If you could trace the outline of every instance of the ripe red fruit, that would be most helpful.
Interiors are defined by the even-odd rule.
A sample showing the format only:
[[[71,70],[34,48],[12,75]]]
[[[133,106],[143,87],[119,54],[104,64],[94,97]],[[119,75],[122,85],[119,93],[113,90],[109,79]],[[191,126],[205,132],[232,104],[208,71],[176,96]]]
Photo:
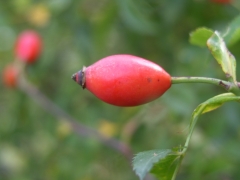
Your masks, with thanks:
[[[110,104],[118,106],[135,106],[147,103],[160,97],[164,92],[170,88],[171,84],[171,76],[163,69],[158,65],[152,62],[142,58],[131,55],[113,55],[102,59],[98,61],[90,66],[79,71],[72,76],[72,79],[79,83],[82,87],[87,89],[100,99]]]
[[[232,0],[210,0],[213,2],[223,4],[228,4],[232,2]]]
[[[3,82],[6,86],[11,87],[15,87],[17,83],[18,73],[18,71],[15,66],[11,65],[9,65],[5,67],[3,71]]]
[[[42,42],[41,43],[41,38],[37,32],[30,30],[28,30],[23,32],[18,36],[15,47],[15,54],[18,59],[25,62],[29,63],[33,63],[39,55],[41,50]]]

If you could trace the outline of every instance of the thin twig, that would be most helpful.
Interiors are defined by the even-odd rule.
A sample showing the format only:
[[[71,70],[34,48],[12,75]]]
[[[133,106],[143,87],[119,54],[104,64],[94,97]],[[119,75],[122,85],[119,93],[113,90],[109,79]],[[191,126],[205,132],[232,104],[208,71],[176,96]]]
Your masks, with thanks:
[[[94,138],[98,140],[104,144],[117,151],[124,155],[131,163],[133,155],[131,148],[126,144],[115,139],[107,137],[92,128],[86,126],[77,121],[76,119],[69,115],[69,114],[59,107],[42,93],[41,92],[38,88],[31,84],[23,77],[22,76],[19,80],[18,85],[19,88],[30,97],[44,109],[51,114],[57,117],[59,117],[55,120],[64,119],[70,124],[73,131],[77,134],[81,136],[89,137]]]

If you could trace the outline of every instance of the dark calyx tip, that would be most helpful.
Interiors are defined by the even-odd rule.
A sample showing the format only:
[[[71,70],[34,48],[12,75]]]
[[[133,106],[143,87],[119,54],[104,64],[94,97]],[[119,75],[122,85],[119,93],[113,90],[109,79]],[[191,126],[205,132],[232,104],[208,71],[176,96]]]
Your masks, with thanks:
[[[79,71],[72,75],[72,79],[81,86],[82,86],[83,90],[84,89],[86,85],[85,84],[85,69],[87,68],[83,67],[83,69]]]
[[[77,73],[73,74],[71,77],[75,82],[76,80],[76,75]]]

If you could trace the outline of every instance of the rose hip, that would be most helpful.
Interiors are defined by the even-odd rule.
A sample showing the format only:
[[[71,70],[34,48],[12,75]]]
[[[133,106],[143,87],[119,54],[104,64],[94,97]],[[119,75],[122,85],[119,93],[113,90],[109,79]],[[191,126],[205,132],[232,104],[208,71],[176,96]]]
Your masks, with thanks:
[[[33,63],[38,57],[40,53],[42,44],[41,39],[41,38],[37,32],[31,30],[27,30],[23,32],[18,36],[15,47],[15,54],[18,59],[25,62],[29,63]]]
[[[97,97],[102,100],[110,104],[118,106],[135,106],[150,102],[156,99],[162,95],[170,88],[171,84],[171,76],[162,68],[158,65],[152,62],[137,56],[129,55],[113,55],[104,58],[98,61],[90,66],[79,71],[72,76],[72,80],[73,79],[84,88],[88,89],[91,92]]]
[[[11,65],[6,66],[3,71],[3,82],[6,86],[11,87],[12,87],[12,88],[16,86],[17,82],[18,75],[18,71],[14,65],[10,64]]]

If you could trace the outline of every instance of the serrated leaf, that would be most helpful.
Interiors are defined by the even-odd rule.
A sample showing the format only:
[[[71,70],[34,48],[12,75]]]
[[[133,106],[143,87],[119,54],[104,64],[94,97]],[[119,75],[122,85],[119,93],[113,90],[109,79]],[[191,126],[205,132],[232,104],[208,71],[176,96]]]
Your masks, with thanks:
[[[207,41],[213,34],[214,33],[213,30],[203,27],[201,28],[199,28],[194,31],[190,33],[190,37],[189,42],[194,45],[196,45],[202,47],[206,46]]]
[[[227,48],[223,39],[220,35],[216,30],[209,40],[208,38],[207,45],[213,56],[217,61],[220,65],[227,78],[232,82],[236,82],[236,62],[235,57],[231,54]]]
[[[175,175],[178,168],[176,168],[180,165],[181,161],[181,155],[180,153],[176,151],[173,151],[170,153],[164,158],[159,161],[155,164],[154,165],[150,172],[156,176],[159,180],[172,180]]]
[[[164,159],[168,154],[172,152],[170,149],[167,149],[163,150],[152,150],[138,153],[134,158],[133,161],[133,168],[137,175],[139,176],[140,180],[143,180],[147,173],[150,171],[154,164],[162,159]]]
[[[226,33],[224,35],[224,39],[226,43],[226,44],[230,45],[230,46],[234,44],[240,40],[240,15],[236,17],[228,26],[226,30]]]

